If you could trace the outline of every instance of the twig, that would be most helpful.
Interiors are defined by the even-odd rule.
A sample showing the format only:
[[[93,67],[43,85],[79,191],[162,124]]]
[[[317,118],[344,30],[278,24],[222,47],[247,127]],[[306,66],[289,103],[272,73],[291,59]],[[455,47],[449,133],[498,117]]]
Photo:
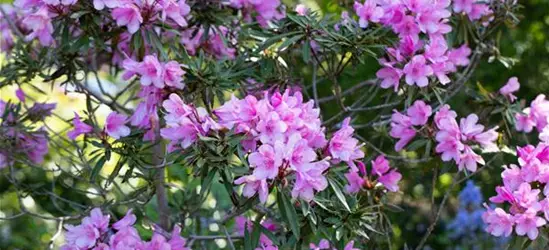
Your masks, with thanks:
[[[456,172],[454,176],[453,181],[451,186],[446,192],[440,204],[437,212],[433,222],[432,222],[428,228],[426,233],[422,238],[422,239],[419,244],[416,248],[416,250],[418,250],[422,249],[432,232],[437,224],[443,209],[448,199],[451,192],[457,183],[457,177],[459,176],[460,172]]]

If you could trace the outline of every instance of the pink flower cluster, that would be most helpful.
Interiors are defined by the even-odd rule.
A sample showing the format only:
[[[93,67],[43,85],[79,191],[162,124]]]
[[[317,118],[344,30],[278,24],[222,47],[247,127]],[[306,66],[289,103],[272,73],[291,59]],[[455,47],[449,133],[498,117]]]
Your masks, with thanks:
[[[368,175],[364,163],[360,162],[358,163],[359,167],[359,171],[355,171],[351,170],[345,176],[349,184],[345,187],[347,192],[352,193],[358,193],[365,185],[367,189],[369,184],[371,189],[372,188],[376,180],[388,190],[392,192],[396,192],[399,190],[398,183],[401,180],[402,176],[396,169],[391,169],[389,162],[383,155],[379,155],[375,160],[371,162],[372,168],[370,178]]]
[[[161,130],[161,135],[171,141],[169,145],[170,152],[178,148],[184,149],[199,139],[199,135],[206,135],[210,130],[231,129],[236,133],[247,136],[242,142],[244,149],[249,151],[248,162],[253,171],[250,175],[243,176],[235,180],[235,184],[244,184],[243,195],[249,197],[258,194],[261,201],[266,202],[269,191],[269,180],[293,175],[295,180],[292,192],[293,197],[300,197],[308,201],[313,199],[315,191],[323,191],[327,186],[327,181],[323,174],[331,165],[340,162],[346,162],[351,168],[356,169],[355,161],[364,157],[357,140],[351,137],[354,131],[349,125],[349,118],[344,121],[341,128],[333,136],[330,141],[327,140],[319,116],[319,110],[314,107],[313,100],[304,104],[301,92],[296,92],[291,95],[289,90],[282,94],[277,92],[269,96],[266,92],[264,98],[259,100],[254,96],[250,95],[242,99],[234,97],[213,112],[218,119],[217,123],[203,108],[196,108],[185,104],[177,95],[173,94],[162,104],[168,113],[165,119],[168,127]]]
[[[489,4],[485,1],[469,0],[453,0],[453,9],[455,13],[462,13],[467,15],[471,21],[478,20],[485,16],[488,16],[488,20],[483,22],[484,23],[493,19],[494,18],[489,15],[493,14],[492,10],[489,8]]]
[[[420,100],[416,100],[412,106],[408,108],[407,115],[402,114],[395,110],[392,116],[391,123],[391,128],[390,135],[394,138],[398,138],[399,140],[395,145],[395,151],[401,151],[416,135],[416,131],[413,126],[422,126],[426,124],[428,119],[432,113],[432,108],[424,102]]]
[[[116,112],[111,112],[107,117],[105,123],[103,136],[105,133],[115,139],[119,139],[125,137],[129,135],[132,130],[126,125],[129,120],[127,116]],[[93,133],[93,127],[81,121],[80,117],[76,112],[72,122],[74,128],[67,133],[67,135],[71,140],[75,140],[79,135],[89,134]]]
[[[80,225],[65,225],[65,244],[59,249],[64,250],[123,250],[127,249],[144,250],[190,250],[185,247],[186,240],[180,236],[181,229],[179,226],[175,226],[173,231],[169,240],[161,234],[155,233],[150,241],[146,241],[142,240],[137,231],[133,226],[136,221],[136,217],[130,209],[122,219],[109,226],[110,219],[110,215],[103,215],[99,208],[94,208],[88,217],[85,217]]]
[[[458,166],[459,170],[467,169],[472,172],[476,171],[478,164],[484,165],[485,163],[482,157],[473,151],[473,146],[478,145],[482,148],[489,150],[497,149],[497,145],[493,142],[498,138],[497,126],[489,130],[485,130],[483,125],[478,124],[478,116],[475,114],[470,114],[465,118],[461,118],[458,126],[456,119],[457,115],[454,111],[450,110],[449,106],[445,105],[435,114],[435,125],[439,130],[436,134],[435,138],[438,143],[436,147],[436,152],[441,154],[442,161],[447,161],[454,160]]]
[[[484,161],[482,157],[474,152],[473,147],[477,145],[486,150],[492,150],[497,149],[497,145],[493,142],[498,138],[497,126],[489,130],[485,130],[483,125],[478,124],[478,115],[471,114],[465,118],[461,118],[459,125],[456,120],[457,114],[447,105],[443,105],[434,116],[434,124],[437,130],[435,137],[437,143],[436,152],[441,154],[442,161],[449,161],[454,160],[460,170],[465,168],[470,171],[475,172],[478,164],[484,165]],[[400,151],[415,137],[417,133],[413,126],[418,125],[422,126],[426,124],[431,115],[432,109],[422,101],[416,101],[407,111],[408,116],[395,111],[392,117],[390,136],[400,139],[395,146],[395,151]]]
[[[185,73],[181,68],[181,65],[175,61],[170,61],[162,64],[155,55],[148,55],[144,57],[143,61],[139,62],[129,59],[124,60],[122,65],[125,70],[123,77],[124,80],[128,80],[135,75],[138,75],[142,86],[151,86],[151,84],[156,87],[161,89],[165,87],[172,87],[178,89],[183,89],[184,86],[182,78]]]
[[[94,8],[101,10],[106,7],[112,9],[111,15],[116,22],[118,26],[127,26],[128,32],[132,34],[137,32],[142,24],[148,22],[153,22],[157,20],[171,24],[176,27],[183,27],[187,26],[187,22],[185,18],[190,12],[190,7],[186,4],[186,0],[170,0],[150,1],[128,0],[93,0]]]
[[[526,235],[532,240],[536,239],[539,234],[539,228],[545,225],[549,219],[549,144],[541,143],[536,146],[530,145],[517,148],[518,161],[520,166],[512,164],[502,172],[503,186],[496,187],[497,195],[490,198],[490,202],[498,204],[507,204],[510,206],[507,212],[502,208],[487,208],[487,210],[483,215],[483,219],[486,224],[486,231],[495,236],[509,236],[515,230],[516,234],[522,236]]]
[[[367,0],[363,3],[355,2],[354,8],[359,18],[359,25],[366,28],[370,22],[379,23],[390,28],[400,36],[400,44],[395,48],[388,48],[388,58],[379,60],[383,68],[376,73],[378,78],[382,79],[381,88],[393,88],[397,91],[403,75],[407,85],[415,85],[419,87],[426,87],[429,83],[429,77],[436,77],[441,84],[445,85],[451,81],[447,74],[457,71],[457,66],[466,66],[469,62],[468,57],[471,51],[465,44],[457,49],[449,50],[444,34],[449,33],[452,29],[448,23],[451,13],[448,9],[450,0],[436,1],[427,0],[395,1],[387,1]],[[427,34],[427,43],[419,37],[421,33]]]
[[[533,130],[534,126],[539,133],[540,131],[540,138],[542,141],[549,142],[549,100],[547,100],[545,95],[540,94],[531,102],[530,107],[523,109],[522,114],[518,112],[515,116],[516,120],[516,130],[519,131],[530,132]]]
[[[56,104],[52,103],[36,103],[24,114],[20,114],[19,109],[16,104],[4,102],[0,100],[0,138],[4,138],[1,146],[0,144],[0,169],[4,168],[15,163],[15,156],[21,156],[25,159],[35,164],[43,163],[45,155],[49,152],[47,132],[41,128],[34,130],[21,130],[22,126],[27,122],[35,123],[42,120],[46,117],[51,115],[51,111],[55,108]]]
[[[25,41],[31,41],[37,37],[41,45],[46,46],[50,46],[54,44],[54,40],[52,36],[54,30],[52,22],[53,17],[57,16],[56,12],[52,11],[48,6],[58,6],[62,10],[66,10],[68,6],[73,4],[77,1],[67,0],[63,1],[53,0],[42,1],[42,0],[35,1],[31,0],[17,0],[13,3],[21,12],[24,17],[22,20],[22,25],[25,29],[30,31],[30,33],[26,34]]]
[[[258,0],[230,0],[230,5],[234,8],[241,9],[245,20],[248,22],[252,22],[252,14],[254,11],[258,14],[254,17],[260,25],[264,27],[267,26],[267,23],[272,20],[278,20],[285,17],[285,9],[279,0],[270,0],[266,1]]]

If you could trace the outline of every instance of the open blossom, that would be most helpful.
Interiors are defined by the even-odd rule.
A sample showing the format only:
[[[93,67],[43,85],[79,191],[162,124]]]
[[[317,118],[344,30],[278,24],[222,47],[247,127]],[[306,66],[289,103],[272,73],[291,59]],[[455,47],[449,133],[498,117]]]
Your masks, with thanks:
[[[93,0],[93,5],[96,10],[101,10],[105,8],[105,7],[110,8],[115,8],[119,6],[120,6],[123,1],[117,0]]]
[[[317,162],[308,164],[296,173],[296,183],[295,183],[291,193],[293,198],[299,197],[307,201],[311,201],[314,197],[314,191],[321,191],[325,189],[328,184],[326,179],[322,173],[331,165],[326,161]]]
[[[508,214],[502,208],[497,208],[493,210],[489,209],[483,214],[482,219],[487,225],[485,229],[487,232],[495,236],[502,236],[506,237],[510,236],[513,230],[513,227],[515,223],[515,220],[512,215]]]
[[[120,114],[116,112],[111,112],[108,116],[105,123],[105,130],[108,135],[116,139],[120,139],[121,137],[125,137],[129,135],[130,133],[130,128],[125,125],[128,120],[128,117],[124,115]]]
[[[346,118],[343,122],[341,127],[333,136],[329,143],[328,148],[331,154],[334,159],[338,159],[347,162],[354,170],[356,168],[352,162],[353,160],[365,157],[364,156],[364,153],[359,149],[358,140],[351,137],[354,131],[354,129],[349,125],[350,121],[350,118]]]
[[[427,65],[426,62],[425,57],[421,55],[415,55],[412,59],[408,64],[406,64],[403,70],[405,77],[406,83],[409,85],[416,85],[419,87],[425,87],[429,84],[428,77],[429,75],[430,77],[433,73],[431,66]]]
[[[539,232],[538,228],[546,224],[546,222],[543,218],[536,215],[537,214],[535,210],[528,209],[526,212],[515,216],[516,226],[515,230],[517,234],[521,236],[526,235],[532,240],[535,240],[538,236]]]
[[[391,123],[391,127],[390,136],[394,138],[398,138],[399,140],[395,145],[395,151],[400,151],[415,137],[416,133],[412,126],[411,118],[396,111],[392,114]]]
[[[115,19],[118,26],[126,26],[131,34],[135,33],[139,30],[140,26],[143,21],[139,7],[133,4],[125,4],[112,10],[112,17]]]
[[[432,112],[431,106],[428,105],[424,102],[420,100],[416,100],[412,106],[408,108],[407,113],[410,118],[412,125],[421,126],[419,125],[424,125],[426,124],[429,117],[431,116]]]
[[[269,194],[268,186],[266,180],[267,179],[260,179],[256,178],[253,174],[248,176],[244,176],[239,178],[234,181],[234,183],[238,185],[245,184],[243,190],[243,195],[246,197],[251,197],[258,193],[261,202],[264,203],[267,201],[268,194]]]
[[[381,87],[386,89],[392,87],[396,92],[398,89],[400,80],[403,74],[401,69],[396,68],[390,65],[386,64],[384,68],[381,69],[376,72],[376,76],[381,79],[383,79],[381,83]]]
[[[510,101],[513,102],[518,98],[512,94],[520,89],[520,84],[517,77],[511,77],[508,81],[499,91],[499,93],[508,98],[509,98]]]
[[[75,116],[73,120],[73,123],[74,129],[68,132],[67,135],[71,140],[75,140],[79,135],[89,133],[93,131],[93,127],[81,121],[79,116],[75,111]]]
[[[531,102],[530,107],[526,108],[520,113],[515,113],[516,122],[515,126],[517,131],[531,132],[535,127],[538,132],[542,132],[549,123],[549,100],[546,99],[545,95],[540,94]]]
[[[376,23],[380,21],[384,14],[383,8],[379,7],[376,0],[364,0],[366,1],[362,4],[359,2],[355,2],[354,5],[354,9],[357,14],[359,17],[359,23],[360,27],[365,28],[367,27],[369,22],[373,22]]]
[[[35,38],[38,38],[42,46],[48,46],[52,45],[54,41],[52,35],[54,31],[50,16],[46,6],[44,6],[34,13],[30,14],[23,19],[22,23],[26,27],[32,31],[32,32],[24,38],[29,41]]]
[[[308,15],[306,14],[310,11],[309,10],[304,4],[297,4],[295,8],[295,12],[299,15],[303,16]]]

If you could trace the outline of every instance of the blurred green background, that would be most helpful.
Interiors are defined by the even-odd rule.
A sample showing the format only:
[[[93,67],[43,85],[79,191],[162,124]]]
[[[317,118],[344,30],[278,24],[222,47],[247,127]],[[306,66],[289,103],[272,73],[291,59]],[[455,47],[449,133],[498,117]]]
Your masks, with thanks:
[[[539,93],[549,94],[549,0],[524,0],[519,3],[525,7],[521,11],[521,21],[518,26],[505,28],[501,35],[500,53],[504,56],[517,59],[516,64],[509,68],[497,61],[489,63],[485,57],[468,85],[474,89],[477,82],[489,91],[497,91],[511,76],[517,76],[522,86],[517,97],[530,101]],[[432,192],[437,205],[452,182],[450,174],[442,174],[436,181],[435,190],[431,190],[432,175],[431,166],[418,165],[400,169],[405,179],[401,185],[402,193],[397,194],[392,198],[406,211],[391,213],[394,236],[390,238],[394,249],[402,249],[405,245],[416,246],[429,223]],[[57,229],[57,223],[27,216],[23,216],[12,220],[0,220],[0,249],[44,249]],[[446,231],[446,223],[455,216],[457,204],[454,194],[442,216],[441,220],[427,244],[433,249],[450,249],[456,246]],[[3,174],[0,177],[0,218],[15,214],[18,210],[18,203],[12,187]],[[339,6],[349,5],[350,1],[321,0],[299,1],[285,1],[286,6],[293,6],[300,2],[315,10],[338,15],[344,10]],[[501,182],[499,175],[501,169],[496,167],[484,171],[473,178],[481,188],[485,198],[494,195],[494,187]],[[378,67],[377,62],[373,62],[363,68],[357,68],[355,74],[346,76],[349,81],[344,83],[347,87],[371,77]],[[477,105],[464,93],[453,100],[452,106],[462,115],[476,111]],[[36,197],[32,199],[25,199],[26,205],[34,208],[37,213],[45,210],[53,212],[51,199],[43,199]],[[52,179],[46,173],[28,170],[24,179],[30,185],[35,183],[50,184]],[[71,193],[70,189],[57,190],[66,198],[77,202],[84,201],[81,195]],[[445,170],[455,171],[455,167],[445,166]],[[222,201],[216,207],[224,206],[226,202]],[[455,195],[461,188],[454,188]],[[367,133],[359,129],[358,133]],[[0,0],[0,2],[10,2],[5,0]],[[514,161],[510,156],[509,161]],[[119,211],[120,215],[125,211]]]

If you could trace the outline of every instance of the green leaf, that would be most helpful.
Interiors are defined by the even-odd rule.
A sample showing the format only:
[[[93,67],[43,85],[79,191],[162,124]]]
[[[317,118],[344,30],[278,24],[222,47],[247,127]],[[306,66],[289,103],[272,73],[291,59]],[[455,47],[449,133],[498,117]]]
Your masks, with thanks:
[[[303,37],[303,35],[299,34],[301,35],[296,35],[284,41],[278,48],[278,52],[282,51],[283,50],[291,45],[295,44],[297,41]]]
[[[245,223],[244,241],[244,249],[247,250],[253,250],[249,233],[248,228],[248,222]]]
[[[306,64],[307,63],[310,61],[311,56],[311,52],[310,43],[309,41],[305,41],[302,47],[302,54],[303,60]]]
[[[208,169],[210,168],[205,167],[204,169],[203,167],[202,176],[203,174],[201,185],[200,196],[203,197],[203,195],[209,191],[215,176],[217,172],[215,168],[213,169]]]
[[[258,246],[261,233],[261,227],[260,223],[256,220],[254,223],[253,229],[251,237],[251,244],[252,248],[254,248]]]
[[[328,181],[330,185],[334,191],[337,197],[341,202],[343,204],[347,211],[351,212],[351,210],[345,198],[345,197],[337,183],[330,178],[328,178]]]
[[[298,239],[300,238],[300,228],[298,224],[297,212],[296,211],[288,196],[279,188],[277,192],[277,204],[283,218],[286,222],[286,223],[290,225],[291,230],[294,236]]]
[[[103,167],[106,161],[107,160],[105,156],[102,156],[97,162],[95,166],[92,170],[90,177],[90,181],[95,181],[96,177]]]

